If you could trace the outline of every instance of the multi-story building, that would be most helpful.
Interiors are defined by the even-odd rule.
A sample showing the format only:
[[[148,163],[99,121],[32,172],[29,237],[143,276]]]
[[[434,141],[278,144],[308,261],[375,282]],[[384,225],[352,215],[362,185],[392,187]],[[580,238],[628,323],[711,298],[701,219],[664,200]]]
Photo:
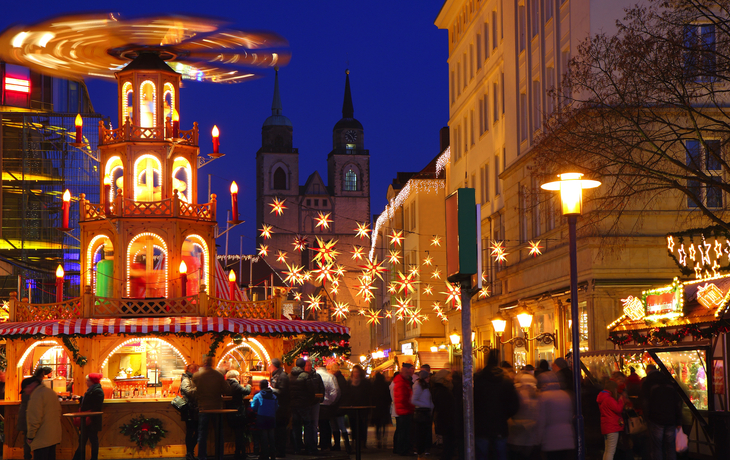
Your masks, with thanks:
[[[100,114],[95,114],[84,82],[50,77],[17,65],[0,63],[0,120],[2,164],[2,189],[0,196],[2,207],[2,237],[0,241],[0,298],[6,299],[11,291],[15,291],[37,303],[51,302],[54,298],[55,272],[58,265],[62,264],[66,272],[66,293],[71,297],[80,295],[80,277],[78,233],[61,231],[62,194],[67,188],[76,199],[83,192],[88,199],[98,201],[99,164],[96,155]],[[81,113],[83,122],[84,147],[75,147],[75,117]],[[78,212],[74,201],[71,206],[70,227],[78,230]]]
[[[543,359],[551,360],[570,349],[570,310],[567,226],[560,213],[558,198],[539,189],[544,176],[531,165],[531,151],[544,119],[555,109],[548,91],[560,82],[570,60],[582,40],[599,32],[611,33],[630,1],[570,0],[446,0],[436,20],[436,26],[449,31],[449,91],[452,152],[446,175],[447,194],[460,187],[474,187],[480,208],[484,275],[491,290],[491,298],[473,300],[473,322],[477,344],[494,344],[497,339],[490,322],[498,312],[509,321],[504,339],[522,333],[514,315],[524,308],[534,315],[530,334],[549,332],[557,334],[557,344],[504,349],[505,358],[518,364]],[[603,349],[608,346],[606,325],[619,316],[621,298],[632,292],[670,280],[677,272],[667,255],[663,235],[675,228],[676,222],[665,219],[624,239],[620,248],[611,252],[604,251],[599,238],[580,237],[578,242],[579,292],[581,347],[585,349]],[[500,242],[506,252],[506,261],[494,261],[490,248]],[[541,256],[529,250],[538,246]]]

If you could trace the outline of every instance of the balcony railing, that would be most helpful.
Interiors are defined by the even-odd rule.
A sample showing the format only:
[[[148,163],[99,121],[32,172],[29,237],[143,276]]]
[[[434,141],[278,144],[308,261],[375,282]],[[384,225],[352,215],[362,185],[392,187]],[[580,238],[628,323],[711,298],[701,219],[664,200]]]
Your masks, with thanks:
[[[251,319],[279,319],[276,315],[277,307],[274,300],[254,301],[230,301],[213,297],[209,297],[207,316],[214,317],[221,317]]]
[[[125,199],[119,196],[110,207],[110,216],[106,215],[103,204],[95,204],[85,200],[85,194],[80,194],[79,203],[80,221],[96,221],[114,217],[175,217],[206,221],[215,221],[217,200],[215,194],[212,195],[210,203],[200,204],[187,203],[179,198],[175,197],[160,201],[146,202]]]
[[[164,141],[174,142],[181,145],[198,146],[198,127],[197,122],[193,122],[193,129],[189,130],[178,130],[178,137],[173,139],[172,136],[172,127],[168,124],[163,127],[143,127],[131,124],[128,118],[123,125],[116,129],[110,129],[105,127],[102,121],[99,122],[99,145],[107,145],[124,142],[155,141],[155,142]]]
[[[97,318],[106,317],[121,317],[140,316],[144,317],[165,316],[197,316],[199,309],[199,304],[200,300],[198,295],[181,297],[160,299],[137,299],[125,298],[121,299],[100,297],[94,296],[93,316]]]
[[[71,319],[82,317],[83,310],[82,301],[83,297],[74,298],[60,303],[38,304],[34,304],[28,303],[26,299],[19,301],[11,295],[11,304],[15,301],[15,311],[16,321],[21,322],[29,322],[50,320]]]

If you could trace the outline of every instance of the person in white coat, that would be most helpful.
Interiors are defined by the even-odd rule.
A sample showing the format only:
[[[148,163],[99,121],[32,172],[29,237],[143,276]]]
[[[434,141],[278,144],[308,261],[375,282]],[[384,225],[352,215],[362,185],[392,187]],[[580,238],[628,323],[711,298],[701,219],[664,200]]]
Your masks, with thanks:
[[[337,403],[341,395],[341,392],[337,380],[334,375],[330,374],[323,363],[316,367],[316,373],[321,376],[324,386],[324,400],[320,403],[319,420],[319,449],[323,451],[332,449],[332,431],[330,423],[331,419],[337,416]]]
[[[418,375],[419,377],[413,385],[413,393],[411,399],[412,404],[415,406],[414,418],[415,426],[415,440],[416,448],[419,459],[424,458],[426,451],[432,443],[432,418],[433,404],[430,389],[430,373],[425,370],[421,370]]]
[[[27,440],[33,453],[33,460],[56,460],[56,445],[61,443],[62,439],[61,416],[61,406],[58,399],[58,395],[50,388],[37,381],[26,386],[25,391],[30,397],[26,414],[27,424]]]

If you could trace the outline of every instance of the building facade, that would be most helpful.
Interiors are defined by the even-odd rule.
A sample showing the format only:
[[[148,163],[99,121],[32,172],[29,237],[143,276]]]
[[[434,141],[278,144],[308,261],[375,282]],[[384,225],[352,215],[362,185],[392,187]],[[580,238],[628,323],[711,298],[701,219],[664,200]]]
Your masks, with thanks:
[[[561,215],[557,196],[539,189],[546,177],[531,164],[531,151],[545,119],[556,107],[548,91],[558,85],[581,41],[597,33],[615,31],[615,20],[623,18],[623,8],[633,5],[630,1],[607,2],[592,0],[447,0],[435,21],[438,27],[449,31],[449,91],[452,153],[447,169],[447,194],[460,187],[474,187],[481,210],[482,270],[492,296],[473,300],[472,318],[477,344],[495,345],[498,340],[490,321],[499,313],[508,321],[503,339],[524,334],[514,316],[525,308],[534,315],[529,337],[545,332],[555,333],[558,342],[548,345],[529,342],[526,348],[503,347],[504,358],[519,365],[562,356],[572,347],[570,329],[576,320],[570,317],[569,268],[566,221]],[[658,212],[653,224],[624,237],[616,248],[604,248],[600,237],[582,237],[579,219],[578,265],[581,348],[591,350],[613,348],[607,339],[607,326],[621,312],[621,299],[630,293],[666,282],[676,275],[676,268],[666,253],[665,233],[679,228],[682,217]],[[497,261],[492,254],[497,246],[503,248],[506,260]]]

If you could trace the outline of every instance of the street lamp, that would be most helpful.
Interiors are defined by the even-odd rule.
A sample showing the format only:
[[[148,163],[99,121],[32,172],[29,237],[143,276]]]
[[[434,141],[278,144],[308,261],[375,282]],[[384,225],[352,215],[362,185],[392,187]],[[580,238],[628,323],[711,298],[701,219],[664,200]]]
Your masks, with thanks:
[[[591,189],[602,185],[599,181],[582,179],[582,173],[565,173],[558,175],[560,180],[543,184],[540,188],[550,191],[560,191],[562,207],[562,214],[568,218],[569,232],[570,278],[571,306],[571,315],[573,319],[579,318],[578,303],[577,273],[576,225],[578,215],[582,214],[582,189]],[[576,393],[575,403],[576,417],[577,451],[579,460],[585,460],[585,441],[581,399],[580,395],[581,383],[580,350],[580,334],[579,327],[572,328],[572,349],[574,386]]]
[[[514,337],[506,341],[502,341],[501,337],[506,327],[506,321],[499,315],[492,320],[492,323],[495,331],[501,344],[508,344],[513,343],[517,347],[525,347],[528,341],[537,341],[543,344],[548,345],[556,343],[556,338],[553,333],[545,332],[534,337],[530,337],[528,332],[532,322],[533,316],[528,310],[524,309],[516,315],[519,324],[524,333],[524,337]]]
[[[459,345],[461,338],[456,329],[454,329],[454,331],[449,337],[451,342],[455,347]]]

